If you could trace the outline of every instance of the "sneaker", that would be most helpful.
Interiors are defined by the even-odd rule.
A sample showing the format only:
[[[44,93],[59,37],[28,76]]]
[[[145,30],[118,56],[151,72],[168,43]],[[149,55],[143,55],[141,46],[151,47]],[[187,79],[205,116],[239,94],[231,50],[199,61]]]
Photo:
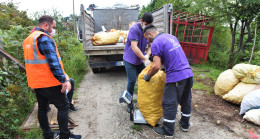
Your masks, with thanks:
[[[78,108],[74,107],[73,103],[72,105],[71,103],[70,106],[69,110],[72,111],[78,111]]]
[[[189,126],[182,126],[180,122],[180,121],[179,119],[178,124],[181,128],[182,131],[187,132],[189,130]]]
[[[160,127],[154,127],[153,130],[156,134],[163,135],[166,137],[172,137],[174,136],[165,132],[164,128]]]
[[[79,135],[70,134],[69,138],[67,139],[81,139],[81,137],[83,136]]]
[[[53,135],[53,139],[59,139],[60,131],[56,131]]]

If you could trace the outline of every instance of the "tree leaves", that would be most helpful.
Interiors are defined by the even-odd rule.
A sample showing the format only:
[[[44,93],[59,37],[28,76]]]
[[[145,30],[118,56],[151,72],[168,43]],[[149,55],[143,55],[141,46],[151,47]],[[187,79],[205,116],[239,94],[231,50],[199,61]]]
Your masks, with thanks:
[[[5,30],[6,30],[10,29],[11,25],[21,25],[23,27],[30,26],[32,24],[32,20],[29,19],[27,15],[27,12],[23,11],[19,11],[17,7],[14,3],[10,2],[1,2],[0,5],[0,29]]]

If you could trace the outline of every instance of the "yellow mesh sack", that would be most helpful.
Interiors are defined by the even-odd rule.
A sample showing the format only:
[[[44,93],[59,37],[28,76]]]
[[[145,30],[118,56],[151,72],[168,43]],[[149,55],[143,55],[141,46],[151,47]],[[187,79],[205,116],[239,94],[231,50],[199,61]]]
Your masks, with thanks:
[[[165,72],[161,70],[156,73],[150,80],[151,81],[147,82],[143,79],[143,76],[149,72],[152,66],[152,64],[150,64],[139,74],[138,79],[138,96],[137,103],[138,101],[138,106],[142,114],[145,119],[151,126],[155,126],[163,115],[162,103],[163,91],[165,83],[166,77],[166,76]]]

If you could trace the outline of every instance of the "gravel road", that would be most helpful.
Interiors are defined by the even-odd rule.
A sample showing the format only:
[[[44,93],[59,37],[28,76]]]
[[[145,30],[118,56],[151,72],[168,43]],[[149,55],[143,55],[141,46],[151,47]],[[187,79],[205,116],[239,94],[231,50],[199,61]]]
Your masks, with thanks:
[[[117,68],[115,69],[111,69],[101,73],[93,74],[91,70],[85,75],[83,80],[80,84],[80,87],[76,89],[78,102],[74,105],[79,108],[79,111],[70,113],[70,117],[77,122],[79,126],[71,130],[75,134],[81,134],[84,139],[145,139],[143,138],[152,139],[163,138],[165,137],[156,134],[152,131],[152,127],[147,125],[140,125],[141,130],[139,131],[132,128],[133,124],[129,119],[129,114],[125,111],[126,104],[119,103],[119,97],[122,91],[126,89],[127,82],[127,78],[125,70]],[[213,117],[204,113],[203,114],[194,110],[191,117],[191,127],[189,132],[182,132],[177,125],[176,125],[174,138],[179,139],[236,139],[250,138],[243,130],[241,126],[238,126],[233,128],[228,126],[216,124]],[[193,101],[198,101],[202,98],[199,97],[200,93],[193,92]],[[237,123],[231,123],[232,125]],[[180,116],[178,114],[177,118]]]

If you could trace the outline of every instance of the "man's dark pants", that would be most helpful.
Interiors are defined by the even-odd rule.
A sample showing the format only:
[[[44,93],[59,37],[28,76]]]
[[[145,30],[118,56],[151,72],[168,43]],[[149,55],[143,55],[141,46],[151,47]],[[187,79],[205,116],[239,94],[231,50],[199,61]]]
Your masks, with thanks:
[[[70,104],[71,104],[73,96],[74,91],[75,81],[73,78],[70,78],[71,88],[70,92],[68,92],[67,96]]]
[[[181,121],[182,125],[188,127],[189,125],[189,120],[191,112],[191,97],[192,97],[191,93],[191,89],[193,85],[193,77],[192,77],[176,82],[170,83],[166,83],[165,85],[163,98],[162,102],[163,110],[164,122],[163,127],[166,133],[171,134],[171,135],[174,134],[174,128],[177,111],[178,105],[180,103],[182,116]]]
[[[66,94],[65,93],[61,93],[61,88],[63,88],[59,85],[60,86],[57,86],[46,88],[35,89],[38,103],[38,118],[40,125],[40,126],[43,131],[43,135],[45,139],[47,139],[52,138],[53,134],[53,133],[51,130],[49,125],[47,113],[48,111],[49,102],[55,105],[55,106],[58,110],[58,114],[57,116],[60,132],[60,138],[63,139],[68,137],[70,133],[69,129],[68,128],[68,117],[69,105],[69,101]]]

